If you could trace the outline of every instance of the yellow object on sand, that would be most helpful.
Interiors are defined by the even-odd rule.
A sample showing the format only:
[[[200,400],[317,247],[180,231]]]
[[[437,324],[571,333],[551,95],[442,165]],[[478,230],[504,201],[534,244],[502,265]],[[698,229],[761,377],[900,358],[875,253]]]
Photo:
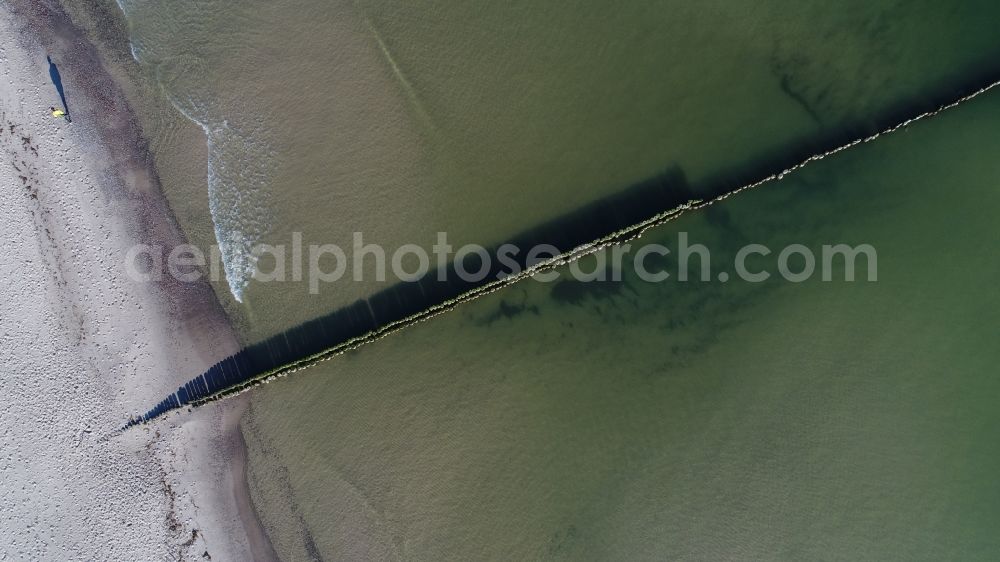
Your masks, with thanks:
[[[52,112],[52,116],[55,117],[61,117],[65,116],[66,112],[61,109],[53,109]]]

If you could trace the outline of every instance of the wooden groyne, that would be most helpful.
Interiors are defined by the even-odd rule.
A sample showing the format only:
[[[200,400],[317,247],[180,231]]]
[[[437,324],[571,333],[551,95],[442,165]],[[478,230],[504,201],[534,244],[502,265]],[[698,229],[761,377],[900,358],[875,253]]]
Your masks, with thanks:
[[[489,274],[478,281],[463,280],[454,262],[441,271],[432,271],[415,282],[401,282],[357,302],[252,345],[223,360],[175,391],[146,413],[133,418],[128,425],[144,423],[174,409],[219,399],[350,350],[526,277],[539,270],[554,267],[616,243],[636,238],[649,228],[673,219],[684,212],[701,208],[782,177],[817,160],[902,129],[915,122],[957,106],[1000,85],[1000,68],[942,89],[933,94],[893,106],[874,119],[850,123],[788,144],[782,149],[758,156],[752,163],[721,171],[698,185],[689,185],[680,169],[675,168],[516,236],[507,242],[522,250],[513,258],[522,269],[518,275],[503,276],[497,254],[502,245],[490,250]],[[545,243],[559,249],[558,255],[536,264],[526,264],[527,250]],[[479,271],[481,257],[473,254],[465,259],[463,271]]]

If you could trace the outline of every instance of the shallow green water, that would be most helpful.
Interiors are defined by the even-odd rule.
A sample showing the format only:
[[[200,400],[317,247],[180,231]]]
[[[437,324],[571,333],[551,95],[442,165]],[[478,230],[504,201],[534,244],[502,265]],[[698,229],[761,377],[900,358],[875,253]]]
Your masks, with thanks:
[[[1000,239],[993,227],[998,206],[1000,98],[995,95],[817,164],[801,172],[655,230],[643,240],[671,242],[681,230],[710,247],[719,271],[745,243],[809,245],[870,243],[878,250],[878,282],[733,282],[645,284],[626,272],[625,285],[591,288],[527,282],[253,393],[253,412],[245,422],[254,495],[278,552],[289,559],[318,551],[326,560],[392,556],[405,559],[665,559],[989,560],[1000,546],[994,530],[1000,518],[998,427],[995,331],[999,321],[998,265],[988,254]]]
[[[213,230],[222,240],[290,244],[292,232],[303,231],[305,243],[335,243],[349,249],[355,230],[392,250],[406,242],[430,246],[437,231],[447,231],[455,245],[470,241],[490,245],[677,164],[693,182],[722,169],[740,166],[804,138],[876,115],[901,100],[912,100],[1000,56],[986,2],[944,7],[936,2],[869,2],[742,5],[645,0],[624,5],[464,2],[317,2],[312,0],[163,2],[124,0],[136,55],[179,109],[205,127],[205,134],[167,126],[157,147],[167,188],[193,238],[211,242]],[[379,285],[369,273],[368,281],[332,283],[318,296],[308,296],[306,283],[250,283],[242,289],[244,304],[227,303],[250,341],[372,293]],[[210,142],[208,162],[196,138],[207,134]],[[184,208],[188,200],[206,201],[212,209]],[[212,167],[210,186],[205,185],[205,167]]]
[[[524,283],[255,392],[245,425],[254,500],[279,552],[289,561],[319,554],[328,559],[983,559],[996,551],[997,464],[993,335],[997,324],[996,266],[986,253],[995,243],[998,102],[991,98],[813,166],[799,174],[650,232],[644,241],[672,241],[681,229],[709,247],[721,265],[743,244],[873,243],[879,253],[878,283],[642,283],[629,274],[622,286]],[[677,164],[693,182],[851,122],[863,121],[985,67],[1000,56],[991,4],[976,2],[953,6],[928,1],[771,4],[632,2],[626,6],[528,3],[246,1],[159,2],[123,0],[138,60],[178,108],[206,128],[177,126],[175,114],[146,115],[166,189],[182,225],[199,244],[240,231],[252,241],[287,243],[295,230],[308,242],[349,245],[354,230],[390,248],[405,243],[430,244],[436,231],[488,245]],[[226,306],[249,342],[372,293],[376,283],[339,283],[308,297],[304,283],[250,284]],[[212,164],[216,182],[206,186],[205,170]]]

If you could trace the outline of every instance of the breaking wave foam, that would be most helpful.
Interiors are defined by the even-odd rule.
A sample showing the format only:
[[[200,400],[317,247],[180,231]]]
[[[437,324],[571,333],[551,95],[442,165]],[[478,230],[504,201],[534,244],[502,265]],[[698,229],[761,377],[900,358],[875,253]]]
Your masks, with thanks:
[[[243,292],[252,277],[257,262],[251,250],[262,238],[270,228],[266,188],[270,180],[270,164],[273,154],[256,133],[261,126],[239,127],[233,125],[226,119],[214,119],[195,102],[189,99],[184,105],[171,100],[174,106],[187,118],[201,127],[205,134],[208,152],[207,177],[209,208],[217,241],[219,245],[228,286],[235,299],[242,302]]]
[[[208,153],[207,182],[209,209],[229,288],[236,300],[242,302],[244,290],[251,279],[256,263],[251,251],[270,228],[267,201],[267,187],[270,181],[273,154],[265,141],[265,128],[261,120],[252,120],[241,114],[231,122],[225,105],[214,100],[219,97],[193,78],[208,76],[210,71],[195,51],[173,44],[157,33],[142,33],[132,27],[131,18],[140,16],[141,10],[156,6],[144,0],[114,0],[130,22],[129,44],[133,60],[154,69],[158,84],[171,104],[186,118],[201,127],[205,134]]]

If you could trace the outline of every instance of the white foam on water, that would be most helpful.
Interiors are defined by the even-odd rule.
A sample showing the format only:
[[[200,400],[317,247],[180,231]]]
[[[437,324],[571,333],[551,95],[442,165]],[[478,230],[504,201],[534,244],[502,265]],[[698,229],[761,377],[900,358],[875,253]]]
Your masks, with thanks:
[[[201,127],[205,134],[208,154],[207,181],[209,208],[228,286],[235,299],[242,303],[243,292],[252,277],[257,262],[251,251],[270,227],[266,193],[273,154],[263,139],[263,123],[250,121],[241,115],[237,126],[226,119],[227,112],[210,91],[199,91],[196,95],[186,88],[178,93],[174,79],[182,75],[204,75],[200,59],[158,50],[156,41],[147,46],[142,35],[130,29],[129,45],[132,56],[136,62],[154,65],[157,81],[168,100],[186,118]],[[114,0],[132,26],[131,18],[146,5],[145,0]],[[174,67],[165,74],[174,78],[164,78],[164,67]]]
[[[140,59],[139,52],[133,40],[131,32],[129,35],[129,47],[131,56],[136,63],[141,62]],[[128,22],[129,11],[127,7],[127,0],[114,0],[120,10],[125,16]]]
[[[171,99],[171,103],[184,116],[201,127],[205,134],[208,153],[207,180],[210,212],[228,286],[235,299],[242,303],[243,292],[253,275],[257,261],[252,251],[270,228],[266,186],[270,183],[272,152],[255,132],[263,126],[257,125],[250,129],[233,126],[225,119],[212,118],[203,105],[189,97],[186,103],[178,103],[176,99]]]

